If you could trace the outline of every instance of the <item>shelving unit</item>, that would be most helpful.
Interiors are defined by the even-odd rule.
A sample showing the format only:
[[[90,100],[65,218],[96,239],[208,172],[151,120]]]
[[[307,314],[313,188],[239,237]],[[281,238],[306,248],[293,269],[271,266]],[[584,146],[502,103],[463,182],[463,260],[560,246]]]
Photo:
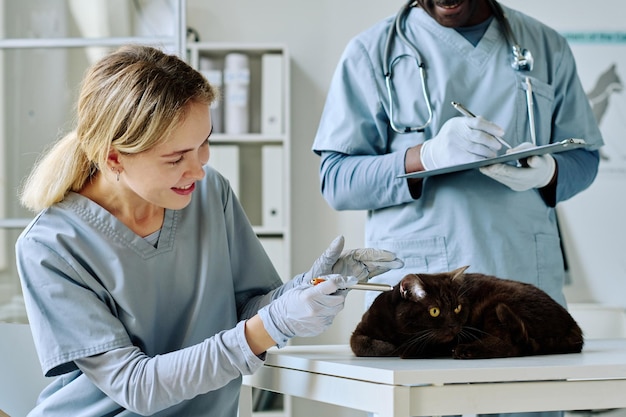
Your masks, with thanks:
[[[0,49],[29,49],[52,48],[73,48],[96,47],[117,47],[131,43],[165,47],[166,46],[172,47],[176,54],[183,57],[186,49],[186,0],[174,0],[173,19],[175,23],[175,34],[171,36],[139,37],[116,37],[96,38],[74,37],[58,37],[6,38],[0,39]]]
[[[256,232],[284,281],[291,278],[290,251],[291,242],[290,223],[290,205],[288,200],[290,185],[290,170],[289,157],[290,153],[289,98],[289,56],[287,48],[280,44],[252,44],[230,43],[191,42],[187,44],[189,64],[200,70],[202,58],[207,58],[214,62],[218,71],[223,71],[223,63],[226,56],[231,53],[245,54],[249,60],[249,89],[248,104],[249,128],[247,132],[232,134],[214,131],[210,139],[211,156],[209,162],[230,180]],[[272,129],[273,134],[264,130],[263,113],[264,95],[278,93],[281,105],[280,126]],[[281,77],[276,81],[278,85],[268,84],[263,71],[263,56],[272,55],[282,57]],[[226,88],[221,86],[222,97],[219,104],[225,114],[228,110],[225,103],[228,99],[225,93]],[[225,125],[214,120],[214,126]]]
[[[128,32],[111,30],[108,36],[81,32],[72,19],[69,3],[64,0],[20,0],[20,2],[0,2],[0,96],[4,98],[0,102],[0,176],[2,180],[0,187],[0,320],[26,322],[25,312],[13,313],[21,295],[15,262],[13,245],[22,229],[30,222],[32,214],[21,207],[15,195],[18,185],[28,173],[37,155],[55,139],[61,126],[69,120],[73,101],[72,96],[74,86],[82,76],[82,71],[89,63],[90,51],[113,49],[129,43],[150,45],[163,48],[184,58],[186,51],[186,0],[172,0],[168,3],[144,2],[142,7],[154,6],[153,10],[167,6],[172,29],[165,34],[126,36]],[[94,0],[80,3],[88,13],[99,6],[108,6],[105,0]],[[128,0],[128,22],[138,16]],[[107,32],[103,26],[94,25],[103,33]]]
[[[188,62],[196,69],[203,70],[202,59],[211,60],[212,75],[205,73],[207,79],[221,85],[222,99],[219,104],[224,118],[228,117],[228,91],[223,80],[229,77],[223,66],[227,55],[231,53],[246,54],[249,64],[248,118],[249,126],[246,133],[229,134],[222,131],[214,131],[210,138],[210,163],[230,181],[257,234],[284,281],[291,278],[290,248],[291,242],[289,194],[290,184],[290,90],[289,55],[286,46],[278,44],[255,44],[194,42],[188,44]],[[270,417],[286,417],[291,415],[291,400],[289,396],[253,389],[252,398],[255,416]],[[267,108],[267,94],[273,95],[269,103],[280,103],[279,127],[273,126],[268,134],[266,119],[271,112]],[[282,57],[279,77],[269,77],[267,64],[263,59],[268,55]],[[214,126],[227,127],[223,120],[213,120]],[[222,74],[222,80],[211,79],[217,75]],[[263,403],[270,405],[266,408]]]
[[[175,35],[171,37],[122,37],[96,38],[35,36],[27,38],[0,38],[0,91],[4,93],[7,70],[15,71],[15,60],[3,59],[6,51],[12,51],[24,61],[24,67],[37,68],[37,61],[46,62],[46,69],[50,68],[48,56],[52,51],[71,51],[80,48],[115,47],[130,43],[138,43],[170,48],[197,69],[202,56],[223,59],[230,51],[247,54],[250,63],[249,132],[241,134],[213,133],[211,137],[212,162],[216,162],[221,147],[237,150],[238,196],[257,234],[284,281],[291,278],[291,244],[289,191],[290,187],[290,102],[289,54],[285,45],[271,44],[186,43],[186,0],[174,0]],[[11,244],[30,220],[13,197],[8,196],[32,165],[32,160],[50,140],[65,117],[60,105],[47,115],[43,110],[44,100],[31,104],[30,97],[20,97],[20,104],[12,109],[11,120],[4,124],[0,136],[0,147],[3,157],[0,169],[8,173],[4,189],[0,189],[0,261],[6,261],[6,270],[0,270],[0,308],[4,302],[2,295],[19,294],[19,286]],[[282,56],[281,78],[279,83],[281,108],[281,126],[278,132],[269,133],[262,128],[263,78],[263,56],[268,54]],[[289,397],[281,395],[275,403],[278,409],[254,413],[264,417],[285,417],[291,415],[291,402]],[[80,71],[70,64],[71,52],[67,53],[48,74],[51,79],[67,70]],[[264,150],[278,151],[280,158],[264,159]],[[47,89],[41,88],[41,95],[56,95]],[[31,138],[27,141],[13,141],[15,137]],[[33,125],[47,134],[29,130]],[[0,114],[4,115],[5,103],[0,103]],[[275,182],[268,181],[268,175],[274,175]],[[64,96],[68,94],[64,86],[60,95]],[[12,95],[16,95],[16,88],[10,88]],[[254,398],[265,395],[257,391]],[[37,120],[45,116],[45,124]]]

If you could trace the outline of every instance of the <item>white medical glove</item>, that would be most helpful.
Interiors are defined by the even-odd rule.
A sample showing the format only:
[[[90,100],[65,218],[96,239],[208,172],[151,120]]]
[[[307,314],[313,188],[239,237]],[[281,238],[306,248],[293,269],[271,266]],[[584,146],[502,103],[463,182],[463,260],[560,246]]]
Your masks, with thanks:
[[[315,260],[310,270],[304,273],[297,275],[274,291],[279,295],[295,287],[303,285],[307,285],[311,283],[312,279],[332,273],[332,267],[340,257],[343,249],[345,240],[343,236],[337,236],[317,260]]]
[[[438,134],[423,144],[420,151],[421,162],[425,169],[428,170],[480,160],[497,156],[497,152],[502,146],[494,136],[501,136],[505,133],[501,127],[479,116],[477,117],[455,117],[448,120],[442,127]]]
[[[345,276],[353,276],[357,278],[359,282],[366,282],[370,278],[393,269],[399,268],[403,266],[403,262],[393,253],[388,251],[370,248],[343,250],[345,240],[343,236],[338,236],[331,243],[321,256],[314,262],[310,270],[302,274],[295,277],[284,285],[282,291],[290,289],[296,286],[310,283],[312,279],[325,275],[332,274],[339,274]]]
[[[317,260],[313,264],[310,270],[303,274],[305,276],[300,279],[300,283],[308,283],[312,279],[323,275],[327,275],[333,273],[340,274],[340,272],[333,272],[333,265],[340,259],[345,242],[344,237],[340,235],[333,240],[329,246]]]
[[[355,277],[347,277],[337,274],[321,276],[324,281],[314,286],[310,284],[292,288],[277,299],[261,309],[258,313],[266,330],[278,347],[284,347],[291,337],[311,337],[319,335],[331,325],[335,316],[343,309],[346,296],[349,291],[341,291],[358,282]]]
[[[550,183],[555,173],[556,167],[556,163],[553,157],[548,154],[528,157],[526,161],[527,166],[521,166],[519,167],[506,164],[496,164],[479,168],[480,172],[505,185],[515,191],[525,191],[532,188],[542,188]],[[526,142],[506,152],[521,151],[533,147],[531,143]]]
[[[332,268],[332,273],[340,274],[346,276],[355,276],[359,282],[366,282],[373,277],[386,272],[392,269],[402,268],[404,265],[403,261],[396,257],[395,253],[385,250],[370,248],[359,248],[361,249],[346,250],[342,252],[339,258]]]

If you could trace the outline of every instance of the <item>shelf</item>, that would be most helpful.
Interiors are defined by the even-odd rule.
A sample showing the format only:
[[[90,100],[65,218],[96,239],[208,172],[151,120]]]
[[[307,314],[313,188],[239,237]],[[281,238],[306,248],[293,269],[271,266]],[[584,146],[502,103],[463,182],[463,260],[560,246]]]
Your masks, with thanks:
[[[113,37],[109,38],[24,38],[0,39],[0,49],[21,49],[44,48],[66,48],[102,46],[120,46],[128,44],[142,44],[155,46],[170,45],[177,45],[177,42],[170,37]]]
[[[219,133],[212,133],[210,139],[210,144],[231,144],[235,143],[252,144],[256,144],[260,145],[267,144],[282,144],[286,139],[285,135],[271,135],[256,133],[238,134],[238,135]]]
[[[21,38],[10,38],[0,39],[0,50],[5,49],[33,49],[66,48],[109,47],[119,47],[128,44],[141,44],[159,47],[169,46],[173,48],[176,54],[181,58],[185,57],[187,33],[186,12],[186,0],[175,0],[172,20],[176,22],[175,28],[175,33],[171,36],[157,36],[145,37],[141,36],[99,37],[43,37]]]

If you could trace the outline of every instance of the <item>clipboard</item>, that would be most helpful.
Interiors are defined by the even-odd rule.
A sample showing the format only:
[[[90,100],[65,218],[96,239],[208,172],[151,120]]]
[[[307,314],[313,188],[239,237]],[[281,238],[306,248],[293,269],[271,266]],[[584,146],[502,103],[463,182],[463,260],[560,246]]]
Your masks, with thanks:
[[[555,143],[539,146],[532,148],[510,153],[495,157],[457,165],[399,175],[397,178],[424,178],[432,176],[457,172],[494,164],[521,160],[535,155],[552,154],[586,147],[587,145],[583,139],[570,138]]]

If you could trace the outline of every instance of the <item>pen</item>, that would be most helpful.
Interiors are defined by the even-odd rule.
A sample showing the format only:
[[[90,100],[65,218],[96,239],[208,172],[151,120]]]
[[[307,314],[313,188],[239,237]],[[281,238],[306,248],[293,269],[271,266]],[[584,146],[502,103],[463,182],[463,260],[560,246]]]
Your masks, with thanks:
[[[389,291],[394,288],[390,285],[386,284],[370,283],[358,283],[348,287],[350,289],[364,290],[383,291]],[[322,278],[314,278],[310,281],[312,285],[316,285],[326,280]]]
[[[534,110],[533,95],[531,82],[529,77],[525,77],[526,85],[526,96],[528,113],[530,129],[531,138],[533,145],[536,145],[536,134],[535,129]]]
[[[462,114],[467,117],[473,118],[476,117],[475,115],[464,106],[462,104],[455,101],[450,102],[454,108]],[[513,149],[512,148],[505,140],[498,136],[494,136],[501,144],[509,149]]]

